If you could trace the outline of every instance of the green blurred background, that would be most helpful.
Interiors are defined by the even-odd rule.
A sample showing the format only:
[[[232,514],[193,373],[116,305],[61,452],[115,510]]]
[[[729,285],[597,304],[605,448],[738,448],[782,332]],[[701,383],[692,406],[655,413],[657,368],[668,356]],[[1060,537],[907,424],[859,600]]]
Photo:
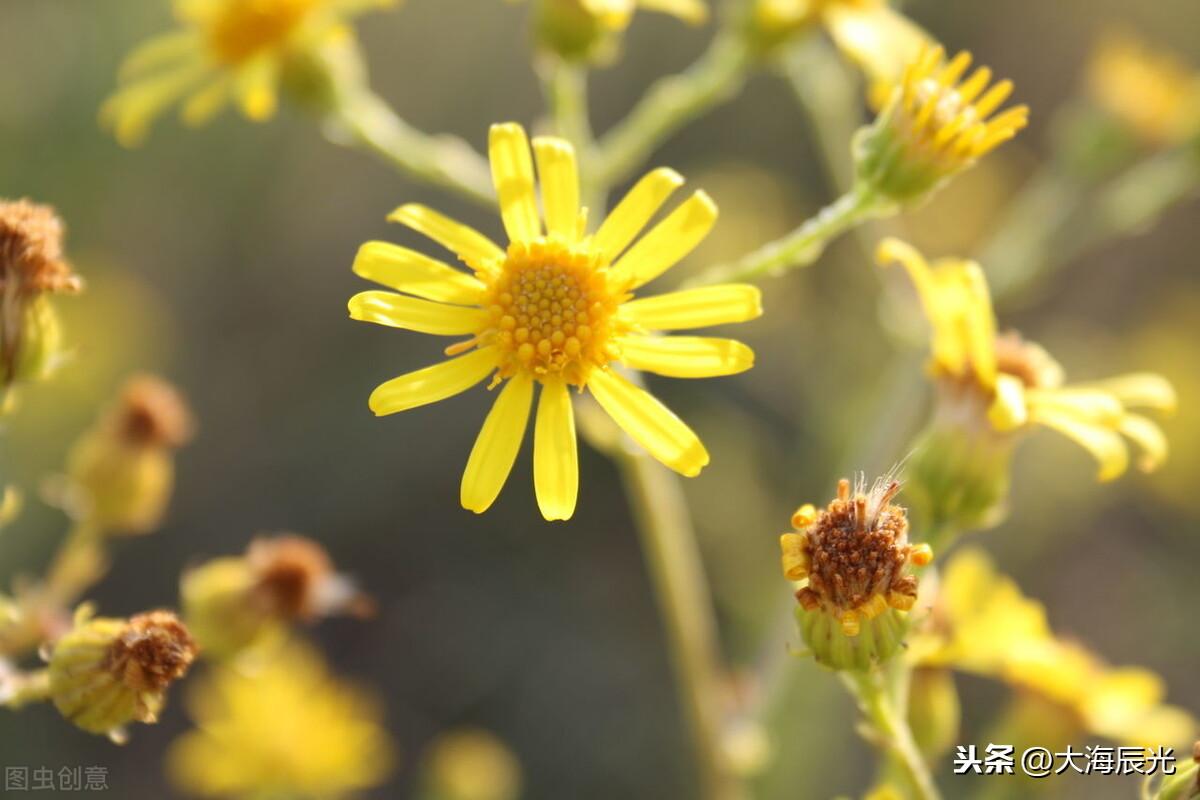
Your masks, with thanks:
[[[163,532],[120,544],[114,570],[92,595],[104,613],[120,615],[175,602],[179,572],[202,557],[239,552],[257,531],[295,530],[320,539],[380,602],[374,621],[325,623],[315,634],[339,673],[378,688],[405,759],[394,780],[371,796],[406,797],[421,750],[437,732],[462,724],[484,726],[505,738],[522,762],[530,798],[686,798],[694,794],[694,771],[639,545],[613,465],[584,448],[579,512],[569,524],[544,525],[536,512],[526,451],[498,504],[481,518],[457,507],[458,478],[490,398],[480,391],[389,419],[373,419],[365,400],[377,382],[437,359],[438,341],[350,322],[344,302],[363,286],[348,269],[358,244],[373,237],[427,247],[383,217],[402,201],[424,201],[499,236],[499,219],[395,174],[368,156],[332,146],[298,113],[256,127],[229,114],[198,133],[166,120],[137,152],[121,150],[95,123],[122,54],[171,23],[166,1],[0,0],[0,196],[55,204],[69,225],[68,252],[90,285],[86,294],[60,302],[78,355],[55,380],[29,390],[4,434],[3,468],[34,491],[126,375],[157,370],[184,387],[200,420],[200,436],[180,455],[178,492]],[[1167,374],[1181,392],[1181,410],[1166,426],[1174,453],[1164,472],[1097,486],[1087,455],[1053,433],[1037,433],[1019,450],[1011,518],[999,529],[975,537],[1028,592],[1048,604],[1055,629],[1085,639],[1114,664],[1143,664],[1165,676],[1172,702],[1200,712],[1195,626],[1200,416],[1200,342],[1196,334],[1195,203],[1174,209],[1155,230],[1078,259],[1000,316],[1044,344],[1080,379],[1147,367]],[[902,372],[920,368],[924,348],[918,317],[897,322],[880,310],[880,280],[858,241],[846,240],[815,268],[764,284],[766,316],[737,330],[759,353],[755,371],[704,383],[653,380],[653,388],[706,438],[714,463],[687,486],[716,597],[726,650],[740,668],[782,651],[795,634],[776,624],[791,595],[778,570],[776,537],[799,502],[826,500],[841,471],[884,472],[899,458],[926,397],[889,396]],[[1200,11],[1193,0],[1009,0],[999,3],[918,0],[905,10],[953,49],[964,48],[1017,83],[1017,98],[1032,105],[1032,128],[921,211],[890,227],[937,255],[969,252],[1045,152],[1050,112],[1076,92],[1082,65],[1098,32],[1120,23],[1200,64]],[[399,11],[367,17],[359,26],[375,84],[405,118],[428,131],[456,131],[481,148],[493,120],[537,121],[542,103],[529,63],[524,9],[492,0],[409,0]],[[666,283],[783,233],[834,195],[803,114],[780,79],[763,75],[742,96],[672,139],[655,157],[709,190],[723,210],[716,232]],[[866,788],[871,755],[853,733],[854,713],[836,680],[797,660],[797,679],[774,712],[783,733],[764,798],[821,798]],[[187,723],[178,692],[158,728],[140,728],[124,749],[74,730],[47,707],[0,715],[0,765],[107,765],[112,797],[173,798],[161,768],[163,748]],[[595,76],[592,107],[599,131],[622,117],[651,78],[683,67],[703,48],[708,32],[644,13],[629,31],[622,61]],[[60,513],[32,504],[15,527],[0,533],[0,580],[44,565],[66,526]],[[978,743],[1005,694],[978,681],[962,680],[968,723],[960,741]],[[1133,781],[1095,777],[1053,784],[1052,797],[1133,797]],[[916,334],[899,345],[888,326]]]

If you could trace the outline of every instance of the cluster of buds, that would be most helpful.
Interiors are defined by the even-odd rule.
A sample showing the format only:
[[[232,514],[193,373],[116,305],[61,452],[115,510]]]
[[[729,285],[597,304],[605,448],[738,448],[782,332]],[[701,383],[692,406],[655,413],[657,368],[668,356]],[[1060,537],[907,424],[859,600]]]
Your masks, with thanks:
[[[902,207],[916,203],[987,153],[1012,137],[1027,124],[1028,108],[1022,104],[992,116],[1012,92],[1012,81],[1005,80],[991,85],[992,71],[981,66],[963,81],[973,57],[962,51],[946,63],[942,47],[925,48],[909,66],[875,121],[857,133],[853,147],[859,189]]]
[[[64,717],[85,731],[107,735],[119,742],[123,740],[125,726],[133,722],[155,723],[163,706],[168,687],[186,674],[197,653],[197,647],[187,629],[172,613],[160,610],[137,615],[129,619],[93,618],[86,606],[77,613],[74,627],[55,644],[49,658],[47,696]]]
[[[317,542],[295,535],[281,535],[276,537],[255,539],[243,556],[218,558],[190,570],[182,577],[181,594],[185,619],[208,655],[220,658],[229,657],[257,644],[275,639],[293,623],[311,623],[322,617],[343,613],[359,616],[369,615],[373,609],[369,601],[348,577],[337,573],[327,553]]]
[[[77,293],[82,287],[82,282],[63,257],[64,225],[52,208],[22,200],[13,202],[0,201],[0,391],[5,391],[17,383],[39,379],[51,372],[62,358],[61,326],[49,299],[52,294]]]
[[[136,377],[127,382],[116,403],[74,447],[68,460],[69,495],[66,499],[69,512],[94,532],[110,535],[134,535],[152,532],[161,522],[174,487],[174,452],[191,438],[194,428],[192,415],[183,397],[173,386],[158,378],[146,375]]]
[[[810,504],[803,506],[792,516],[794,531],[780,535],[784,577],[804,584],[796,591],[798,620],[804,640],[819,663],[837,669],[865,669],[894,655],[902,640],[906,625],[899,612],[909,611],[916,602],[918,581],[907,568],[927,565],[933,559],[929,545],[909,543],[906,510],[890,503],[900,489],[897,480],[881,479],[867,492],[861,483],[852,493],[849,480],[839,481],[837,497],[820,511]]]

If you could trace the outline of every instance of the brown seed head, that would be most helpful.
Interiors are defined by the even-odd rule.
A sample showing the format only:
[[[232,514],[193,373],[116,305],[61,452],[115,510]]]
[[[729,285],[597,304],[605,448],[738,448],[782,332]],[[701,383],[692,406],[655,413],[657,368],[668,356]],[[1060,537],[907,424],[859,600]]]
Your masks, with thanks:
[[[188,630],[172,612],[159,610],[133,616],[113,643],[109,652],[108,667],[126,686],[135,691],[160,692],[185,675],[196,656],[197,648]]]
[[[130,379],[126,384],[111,418],[118,437],[123,441],[135,447],[179,447],[186,443],[194,433],[194,423],[191,411],[181,393],[171,384],[159,378],[149,375],[141,375]]]
[[[897,480],[881,479],[868,491],[860,484],[852,494],[850,482],[844,479],[839,482],[837,497],[822,512],[798,515],[805,528],[801,534],[785,534],[781,541],[787,560],[790,549],[800,548],[789,563],[800,564],[809,584],[797,592],[797,599],[806,610],[822,609],[841,619],[848,635],[857,633],[857,618],[873,618],[891,606],[905,610],[911,607],[917,595],[917,578],[907,573],[908,564],[927,564],[931,556],[927,545],[911,545],[908,541],[908,524],[905,509],[890,502],[901,488]]]
[[[0,291],[13,289],[22,294],[30,295],[45,292],[77,292],[82,286],[82,282],[63,258],[62,243],[64,232],[64,225],[52,208],[23,199],[15,201],[0,201]]]
[[[270,614],[287,619],[311,620],[320,614],[321,585],[335,576],[334,567],[327,553],[318,543],[298,535],[285,535],[272,538],[257,538],[248,548],[247,559],[256,577],[255,598]]]

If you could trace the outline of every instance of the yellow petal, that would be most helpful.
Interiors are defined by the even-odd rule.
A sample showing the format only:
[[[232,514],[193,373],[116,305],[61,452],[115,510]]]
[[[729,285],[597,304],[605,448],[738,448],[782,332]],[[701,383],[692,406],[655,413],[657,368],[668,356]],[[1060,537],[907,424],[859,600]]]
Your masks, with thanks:
[[[1177,396],[1171,383],[1163,376],[1153,373],[1131,373],[1087,384],[1087,386],[1107,391],[1114,395],[1127,407],[1155,409],[1170,412],[1176,410]]]
[[[670,14],[693,25],[703,24],[708,19],[708,9],[703,0],[638,0],[641,8]]]
[[[520,242],[531,242],[542,234],[536,202],[533,166],[528,139],[523,128],[514,122],[492,125],[489,136],[489,157],[493,179],[505,228],[511,241]]]
[[[989,291],[982,268],[977,262],[965,261],[959,265],[959,279],[962,284],[962,290],[967,306],[965,318],[967,351],[973,368],[985,386],[992,386],[996,378],[996,366],[995,343],[997,334],[995,317]]]
[[[824,19],[831,37],[842,51],[860,65],[871,81],[891,87],[897,85],[903,76],[905,68],[916,59],[925,44],[933,41],[928,33],[900,13],[890,8],[884,3],[852,3],[837,2],[827,4]]]
[[[614,277],[618,283],[627,280],[632,280],[632,288],[636,288],[652,280],[680,261],[698,245],[711,229],[716,220],[718,213],[716,205],[704,191],[697,191],[630,248],[613,266]]]
[[[1114,428],[1124,413],[1123,407],[1119,400],[1112,394],[1102,390],[1072,387],[1051,389],[1027,389],[1026,398],[1031,407],[1054,409],[1070,415],[1080,421]]]
[[[725,284],[678,291],[628,302],[620,306],[621,317],[631,323],[647,330],[680,330],[743,322],[758,318],[762,313],[761,292],[757,287],[746,284]]]
[[[210,73],[206,63],[195,61],[124,87],[105,101],[100,111],[100,121],[105,127],[110,128],[121,145],[127,147],[137,146],[144,140],[154,119],[168,106],[203,82]]]
[[[573,244],[580,234],[579,181],[575,152],[570,143],[562,139],[549,137],[536,137],[533,143],[541,189],[547,232]]]
[[[1112,480],[1122,474],[1128,467],[1128,449],[1118,433],[1110,429],[1083,422],[1072,415],[1058,410],[1046,409],[1031,409],[1034,421],[1052,428],[1064,434],[1086,449],[1099,463],[1098,479],[1102,481]]]
[[[534,484],[539,508],[546,520],[566,520],[571,518],[575,509],[578,491],[578,469],[577,444],[572,404],[567,386],[562,380],[549,380],[544,383],[539,400],[535,423],[534,446]]]
[[[370,394],[369,405],[371,411],[380,416],[395,413],[446,399],[474,386],[490,374],[497,366],[497,349],[494,345],[472,351],[465,355],[405,374],[381,384]]]
[[[597,230],[593,242],[609,262],[615,260],[642,230],[662,205],[676,189],[683,185],[684,179],[676,172],[668,168],[659,168],[645,175],[625,196],[616,206]]]
[[[162,69],[168,69],[201,53],[204,42],[199,32],[191,29],[185,29],[161,35],[148,40],[137,46],[125,57],[119,68],[118,79],[123,83]]]
[[[185,100],[181,113],[181,117],[186,124],[192,126],[199,126],[207,123],[224,107],[229,100],[233,86],[233,81],[227,74],[214,80],[191,95]]]
[[[1120,421],[1118,428],[1121,433],[1136,443],[1142,452],[1138,460],[1138,468],[1145,472],[1152,472],[1164,463],[1168,454],[1168,443],[1165,435],[1160,427],[1150,419],[1138,414],[1125,414]]]
[[[608,369],[598,369],[591,372],[587,386],[598,402],[626,433],[654,457],[672,469],[688,477],[696,476],[709,461],[709,456],[696,434],[672,412],[654,397],[622,376]]]
[[[361,245],[354,262],[353,272],[359,276],[405,293],[440,302],[474,305],[481,303],[485,286],[473,276],[462,273],[441,262],[404,247],[385,242],[372,241]]]
[[[1017,377],[1006,374],[999,374],[994,385],[995,392],[992,403],[988,410],[989,421],[998,431],[1011,431],[1025,424],[1028,420],[1028,410],[1023,382]]]
[[[239,69],[235,93],[242,112],[250,121],[261,122],[267,120],[274,116],[278,105],[277,88],[278,81],[277,66],[273,59],[261,58]]]
[[[437,242],[477,270],[490,270],[495,268],[496,262],[504,258],[504,252],[488,238],[468,226],[453,220],[420,204],[407,204],[398,208],[389,215],[388,219],[408,226]]]
[[[485,326],[488,320],[487,312],[482,309],[453,306],[379,290],[372,290],[359,293],[352,297],[348,305],[351,318],[358,320],[431,334],[454,336],[477,332]]]
[[[509,475],[523,439],[531,405],[533,382],[528,373],[519,372],[505,384],[487,417],[471,452],[462,480],[460,495],[462,507],[481,514],[488,509],[497,497]]]
[[[743,343],[730,339],[686,336],[655,337],[647,336],[628,336],[618,339],[622,362],[632,368],[671,377],[688,378],[702,378],[737,374],[751,368],[754,362],[754,352]]]

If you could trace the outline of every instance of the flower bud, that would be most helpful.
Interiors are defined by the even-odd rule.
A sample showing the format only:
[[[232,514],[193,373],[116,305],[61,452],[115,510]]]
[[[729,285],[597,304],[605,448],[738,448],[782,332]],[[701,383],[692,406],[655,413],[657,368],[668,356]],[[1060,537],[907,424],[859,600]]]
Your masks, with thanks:
[[[81,521],[99,532],[111,535],[137,535],[151,532],[160,524],[174,487],[174,451],[190,439],[193,431],[192,415],[181,394],[167,382],[151,376],[139,376],[128,381],[116,404],[99,422],[76,443],[69,457],[68,474],[72,488],[71,511]]]
[[[295,535],[255,539],[243,556],[216,559],[188,571],[183,577],[181,591],[184,616],[195,637],[210,655],[228,657],[252,646],[270,641],[285,630],[287,625],[298,622],[310,623],[321,617],[339,613],[362,615],[370,613],[370,601],[358,591],[349,579],[337,573],[326,552],[314,541]]]
[[[434,741],[424,759],[423,782],[427,788],[428,796],[440,800],[515,800],[520,794],[522,781],[521,768],[515,757],[505,744],[492,734],[484,730],[466,729],[443,734]]]
[[[132,722],[155,723],[164,704],[167,687],[185,675],[196,655],[196,647],[187,629],[172,613],[160,610],[137,615],[129,619],[92,618],[85,607],[77,614],[74,628],[57,642],[49,660],[49,697],[64,717],[85,731],[108,735],[118,741],[123,735],[124,726]]]
[[[902,613],[911,609],[917,598],[917,578],[907,573],[909,565],[924,566],[933,558],[929,546],[909,544],[906,511],[890,502],[899,490],[898,481],[881,479],[867,493],[860,484],[852,495],[849,480],[839,481],[837,498],[819,513],[812,505],[803,506],[792,518],[797,532],[783,534],[780,539],[784,577],[806,583],[795,593],[800,606],[796,612],[802,635],[817,661],[835,669],[864,669],[890,658],[901,644],[907,626]]]
[[[971,62],[970,53],[962,52],[946,63],[943,49],[925,47],[909,67],[875,122],[859,131],[854,141],[854,156],[860,188],[902,205],[914,204],[1003,142],[1013,137],[1027,122],[1028,108],[1019,105],[991,117],[1012,91],[1011,81],[1002,81],[987,89],[993,75],[987,67],[979,67],[967,80],[961,80]]]
[[[79,292],[83,282],[73,273],[62,253],[63,224],[50,207],[20,200],[14,202],[0,201],[0,388],[45,377],[56,367],[62,357],[62,337],[58,317],[47,297],[52,294]]]

